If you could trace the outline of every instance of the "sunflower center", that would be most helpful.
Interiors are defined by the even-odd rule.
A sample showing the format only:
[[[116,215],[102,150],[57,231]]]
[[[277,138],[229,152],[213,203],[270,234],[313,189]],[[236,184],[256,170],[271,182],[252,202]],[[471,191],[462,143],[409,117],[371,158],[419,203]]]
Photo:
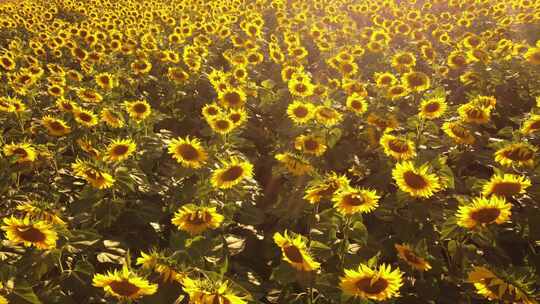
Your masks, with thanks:
[[[481,109],[474,108],[472,109],[470,109],[467,113],[468,116],[473,119],[482,119],[483,117],[483,111],[479,110]]]
[[[34,243],[41,242],[45,240],[46,238],[45,234],[43,233],[39,230],[31,226],[27,226],[23,227],[18,227],[17,229],[17,233],[19,237],[26,241]]]
[[[206,109],[207,114],[208,114],[212,116],[214,116],[218,114],[218,110],[217,109],[213,107],[210,107]]]
[[[141,103],[138,103],[133,106],[133,110],[137,113],[141,114],[146,112],[147,108],[145,104]]]
[[[508,182],[499,182],[494,185],[491,192],[499,195],[510,196],[519,193],[521,190],[521,185],[520,183]]]
[[[13,152],[15,154],[19,155],[19,156],[24,158],[24,157],[28,156],[28,152],[24,149],[19,147],[19,148],[14,149]]]
[[[354,109],[358,110],[362,110],[363,108],[363,104],[358,100],[353,100],[351,103],[351,107]]]
[[[407,78],[409,85],[413,87],[418,87],[424,85],[426,81],[425,82],[425,78],[424,78],[418,74],[412,74]]]
[[[302,83],[299,83],[295,85],[295,90],[300,93],[303,93],[307,91],[307,86]]]
[[[240,94],[239,94],[236,92],[229,92],[224,95],[224,100],[230,105],[239,105],[242,101]]]
[[[438,111],[440,107],[439,103],[435,102],[430,102],[432,103],[428,103],[424,108],[425,111],[429,113],[432,113]]]
[[[305,146],[306,150],[312,151],[317,150],[318,146],[319,148],[319,143],[315,140],[311,139],[307,139],[304,143],[304,148]]]
[[[194,225],[201,225],[206,223],[210,221],[211,216],[208,213],[204,212],[198,212],[189,218],[189,222]]]
[[[540,120],[538,120],[530,124],[529,128],[532,130],[536,130],[540,129]]]
[[[228,129],[230,125],[228,121],[226,120],[217,120],[215,124],[217,128],[217,129],[224,130]]]
[[[403,254],[407,261],[411,262],[409,263],[417,264],[421,263],[421,261],[414,253],[409,250],[405,250]]]
[[[303,118],[307,116],[309,112],[306,107],[296,107],[293,112],[296,117]]]
[[[191,145],[187,144],[182,144],[177,148],[177,152],[181,155],[183,159],[188,160],[193,160],[197,159],[198,155],[198,151]]]
[[[51,130],[52,129],[56,131],[62,131],[64,130],[64,126],[59,122],[58,121],[54,121],[50,123]]]
[[[504,156],[512,160],[513,161],[525,161],[530,160],[533,156],[533,151],[530,150],[526,148],[515,148],[517,149],[512,149],[504,153]]]
[[[403,175],[403,177],[408,186],[414,189],[424,189],[428,184],[425,178],[421,175],[415,173],[411,171],[406,171]]]
[[[113,154],[118,155],[123,155],[127,153],[129,149],[130,148],[126,145],[116,145],[112,150]]]
[[[346,205],[353,206],[359,206],[365,203],[365,202],[364,198],[360,195],[348,195],[344,197],[344,202]]]
[[[404,142],[400,140],[392,140],[388,142],[388,145],[391,150],[397,153],[404,153],[408,151],[409,150],[408,147],[407,143]]]
[[[283,248],[283,251],[286,257],[291,261],[295,263],[301,263],[303,262],[303,258],[302,254],[299,249],[295,246],[287,246]]]
[[[380,83],[384,85],[387,85],[391,83],[392,82],[392,78],[387,76],[384,76],[380,78]]]
[[[124,279],[125,280],[119,281],[114,281],[109,284],[110,288],[117,294],[125,297],[129,297],[137,293],[140,289],[140,288],[135,285]]]
[[[372,283],[372,278],[370,277],[365,277],[367,278],[363,278],[356,282],[356,287],[365,293],[370,294],[378,294],[382,292],[387,288],[389,284],[388,281],[382,278],[378,278],[375,282]]]
[[[319,113],[319,115],[325,119],[332,119],[334,115],[333,111],[330,109],[325,107],[325,108],[320,109],[318,113]]]
[[[412,64],[413,61],[411,57],[407,55],[403,55],[403,56],[398,57],[397,62],[403,65],[408,65]]]
[[[480,223],[490,223],[496,220],[499,216],[501,212],[500,209],[496,208],[484,208],[474,212],[471,214],[471,218]]]
[[[84,113],[79,113],[79,117],[82,121],[87,122],[91,121],[92,119],[91,115],[88,114],[83,112]]]
[[[236,180],[240,177],[241,177],[244,172],[243,168],[240,166],[233,166],[229,168],[223,173],[222,178],[225,181],[232,181]]]

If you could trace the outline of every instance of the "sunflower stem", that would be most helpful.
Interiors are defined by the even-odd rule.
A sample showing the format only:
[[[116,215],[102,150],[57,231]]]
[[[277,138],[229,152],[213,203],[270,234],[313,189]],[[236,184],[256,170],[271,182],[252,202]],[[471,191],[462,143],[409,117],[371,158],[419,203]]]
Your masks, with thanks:
[[[342,228],[343,236],[343,241],[340,252],[340,263],[341,267],[344,267],[345,257],[346,252],[348,247],[348,234],[350,219],[347,215],[346,217]]]

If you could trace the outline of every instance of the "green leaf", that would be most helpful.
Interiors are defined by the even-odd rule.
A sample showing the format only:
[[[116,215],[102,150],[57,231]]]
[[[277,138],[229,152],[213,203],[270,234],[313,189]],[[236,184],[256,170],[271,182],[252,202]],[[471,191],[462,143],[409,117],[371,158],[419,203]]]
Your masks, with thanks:
[[[16,304],[40,304],[42,303],[34,292],[31,286],[25,282],[17,282],[15,285],[16,287],[10,295],[10,299],[9,303]]]

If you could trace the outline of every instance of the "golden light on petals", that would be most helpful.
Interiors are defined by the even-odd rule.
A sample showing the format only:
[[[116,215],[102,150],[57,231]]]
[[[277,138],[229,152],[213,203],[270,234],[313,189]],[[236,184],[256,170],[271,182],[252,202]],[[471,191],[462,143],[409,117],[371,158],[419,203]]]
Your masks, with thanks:
[[[510,220],[512,205],[505,200],[504,197],[491,196],[490,198],[479,197],[472,200],[472,202],[466,205],[460,206],[456,215],[458,219],[457,224],[462,227],[472,229],[480,228],[490,224],[502,224]]]
[[[402,273],[398,268],[392,270],[392,268],[388,265],[383,264],[377,268],[371,268],[364,264],[360,264],[358,269],[345,269],[345,275],[340,280],[340,289],[347,295],[363,299],[382,301],[397,297],[399,296],[399,290],[403,284]]]

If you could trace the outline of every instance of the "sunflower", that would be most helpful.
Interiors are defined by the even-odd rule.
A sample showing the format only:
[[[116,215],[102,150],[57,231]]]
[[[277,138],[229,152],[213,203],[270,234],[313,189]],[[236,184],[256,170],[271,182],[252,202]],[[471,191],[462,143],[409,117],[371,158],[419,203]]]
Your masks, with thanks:
[[[357,115],[360,115],[366,112],[368,108],[368,105],[366,100],[364,96],[358,94],[358,93],[354,93],[347,97],[346,104],[348,109],[352,111]]]
[[[504,197],[510,197],[514,195],[526,193],[526,189],[531,186],[531,181],[527,177],[522,175],[508,174],[494,174],[489,181],[484,184],[482,194],[487,197],[493,195]]]
[[[11,143],[13,144],[8,144],[4,145],[3,149],[3,153],[8,157],[15,157],[17,163],[31,162],[35,160],[37,156],[36,150],[32,146],[30,143],[23,143],[15,144]]]
[[[234,122],[227,117],[223,112],[222,114],[215,117],[210,120],[209,119],[209,124],[212,130],[217,133],[223,135],[229,134],[230,132],[234,130],[235,126]]]
[[[428,119],[430,120],[438,118],[442,116],[446,111],[448,107],[444,97],[435,97],[433,98],[425,99],[421,101],[419,116],[424,119]]]
[[[4,225],[0,228],[5,231],[7,239],[14,244],[21,244],[27,247],[34,246],[39,249],[46,250],[55,248],[58,236],[52,225],[49,222],[40,220],[31,220],[29,217],[19,218],[13,216],[3,219]]]
[[[157,291],[158,285],[150,283],[149,281],[142,277],[131,271],[125,266],[124,266],[121,271],[115,270],[111,273],[110,271],[105,274],[95,274],[92,281],[93,286],[103,288],[106,293],[121,300],[135,300],[147,295],[152,295]]]
[[[364,189],[359,189],[351,187],[346,187],[334,192],[332,199],[334,206],[340,213],[344,215],[348,215],[358,213],[368,213],[374,210],[378,207],[378,202],[381,196],[377,195],[376,190]]]
[[[540,131],[540,115],[536,114],[532,114],[528,119],[524,121],[522,126],[521,129],[521,133],[525,135],[529,135],[536,132]]]
[[[97,92],[91,89],[83,88],[79,88],[81,89],[76,89],[77,95],[79,98],[85,102],[92,103],[101,103],[103,100],[103,96]]]
[[[510,303],[533,304],[537,303],[533,298],[529,298],[527,292],[501,278],[485,267],[481,266],[474,266],[473,270],[468,275],[467,281],[473,284],[478,294],[491,301],[497,301],[503,303]]]
[[[101,171],[97,169],[93,168],[87,163],[78,159],[71,166],[75,176],[77,176],[84,179],[88,182],[94,187],[98,189],[103,189],[110,188],[114,184],[115,180],[110,174]]]
[[[391,73],[390,72],[387,72],[383,73],[375,73],[374,77],[375,79],[376,86],[379,88],[385,88],[397,84],[398,82],[397,78]]]
[[[392,100],[396,100],[404,97],[408,95],[410,92],[406,86],[398,84],[391,86],[388,89],[387,93],[388,97]]]
[[[252,177],[253,173],[253,165],[250,163],[233,156],[229,162],[222,161],[222,167],[213,171],[212,173],[211,182],[213,187],[221,189],[228,189],[240,183],[244,179]]]
[[[441,190],[441,186],[439,178],[435,174],[427,173],[430,169],[428,165],[424,165],[417,169],[411,161],[405,161],[404,162],[398,163],[391,173],[398,186],[403,191],[409,193],[412,197],[428,198],[432,196],[437,192]]]
[[[323,198],[330,199],[334,194],[337,190],[343,189],[349,186],[349,181],[347,177],[343,175],[339,175],[334,172],[326,175],[323,180],[317,181],[313,183],[306,189],[305,194],[303,198],[307,200],[312,204],[319,203]]]
[[[118,85],[117,80],[112,74],[103,72],[105,73],[96,74],[95,79],[96,83],[101,89],[106,90],[111,90]]]
[[[169,67],[167,71],[167,76],[169,79],[177,84],[181,84],[186,82],[189,78],[190,77],[188,73],[183,70],[182,68],[176,67]]]
[[[284,231],[283,235],[278,232],[275,233],[273,237],[274,241],[281,249],[283,256],[283,260],[287,262],[294,268],[298,270],[307,272],[316,270],[320,268],[320,264],[316,262],[309,252],[307,245],[305,241],[301,235],[291,235],[286,231]]]
[[[91,155],[93,159],[100,160],[101,158],[101,152],[95,148],[91,141],[81,138],[80,138],[76,140],[76,142],[83,151]]]
[[[442,126],[442,130],[458,144],[467,144],[471,145],[475,142],[475,138],[470,130],[469,130],[459,122],[445,122]]]
[[[171,154],[174,159],[184,167],[198,169],[205,163],[208,158],[208,154],[202,146],[200,140],[196,138],[191,139],[188,137],[184,138],[178,138],[171,141],[168,146],[168,153]]]
[[[471,103],[467,103],[460,106],[457,111],[463,121],[468,123],[481,124],[485,124],[489,122],[491,112],[491,108],[487,107],[482,107],[478,105]]]
[[[56,105],[60,111],[67,112],[73,112],[78,106],[72,100],[66,99],[63,97],[56,99]]]
[[[60,119],[54,118],[50,116],[46,116],[42,118],[41,122],[45,127],[48,131],[49,134],[55,136],[63,136],[68,134],[71,132],[71,128],[66,124],[66,122]]]
[[[457,50],[450,53],[447,59],[447,63],[450,68],[455,69],[461,69],[466,67],[469,62],[467,56],[462,52],[458,50]]]
[[[120,162],[130,157],[136,149],[136,144],[130,139],[117,139],[112,141],[107,148],[106,154],[104,159],[109,162]]]
[[[314,94],[314,85],[306,78],[299,80],[295,78],[292,78],[288,83],[289,92],[294,96],[297,97],[302,98],[306,98]]]
[[[413,53],[409,52],[400,52],[393,55],[391,63],[392,67],[399,71],[407,71],[409,70],[416,65],[416,59]]]
[[[537,148],[525,142],[520,143],[513,143],[506,146],[496,151],[494,155],[496,162],[503,166],[509,166],[514,165],[520,167],[526,166],[533,167],[535,155]]]
[[[219,227],[224,220],[224,216],[216,212],[216,207],[202,207],[190,204],[181,207],[174,215],[171,221],[179,229],[187,232],[193,235],[201,234],[203,232],[209,229],[215,229]]]
[[[16,64],[12,57],[6,54],[1,56],[0,57],[0,67],[7,71],[11,71],[15,70],[16,66]]]
[[[33,201],[30,201],[19,204],[16,208],[18,212],[19,211],[24,212],[25,216],[30,218],[30,220],[39,220],[47,222],[53,225],[65,226],[68,224],[63,220],[59,217],[60,211],[54,209],[45,203]]]
[[[8,300],[4,297],[5,296],[0,295],[0,304],[9,304]],[[1,284],[0,286],[1,288]]]
[[[190,304],[205,304],[209,303],[224,304],[247,304],[246,297],[237,295],[232,289],[227,281],[204,279],[192,279],[186,276],[181,282],[184,292],[188,294]]]
[[[474,198],[472,202],[459,208],[456,215],[458,219],[457,222],[458,226],[464,227],[470,229],[478,228],[480,226],[484,227],[490,223],[502,224],[510,220],[512,205],[506,201],[504,197],[492,196],[489,198],[482,197]]]
[[[308,103],[296,100],[288,105],[287,110],[288,117],[296,124],[299,125],[304,124],[310,121],[314,117],[314,113],[315,107],[312,103]]]
[[[314,169],[312,165],[304,158],[302,156],[287,152],[281,153],[275,155],[276,160],[277,160],[283,165],[284,165],[287,170],[294,175],[300,176],[311,173]]]
[[[100,114],[100,117],[102,121],[106,123],[109,127],[114,128],[122,128],[124,125],[124,121],[121,115],[121,114],[118,113],[109,108],[103,108]]]
[[[402,272],[397,268],[393,270],[391,269],[390,265],[383,264],[376,269],[372,269],[364,264],[360,264],[358,270],[350,269],[345,269],[345,276],[340,278],[340,289],[347,295],[364,299],[369,299],[378,301],[382,301],[399,296],[399,288],[403,285],[402,278]]]
[[[387,133],[382,136],[380,140],[380,144],[384,149],[384,153],[388,156],[392,157],[398,160],[407,160],[415,157],[416,155],[415,147],[413,142],[404,138],[399,138]]]
[[[299,135],[295,140],[294,144],[296,149],[301,151],[307,154],[312,154],[316,156],[321,156],[326,151],[327,147],[324,143],[322,138],[314,135]]]
[[[218,99],[221,105],[227,108],[240,108],[244,106],[246,102],[247,98],[246,93],[242,90],[238,88],[228,87],[225,89],[220,91],[218,95]]]
[[[408,264],[415,269],[422,271],[426,271],[432,268],[430,264],[424,259],[415,253],[412,249],[408,244],[395,244],[395,247],[398,252],[398,256]]]
[[[137,258],[136,263],[137,265],[141,265],[143,269],[149,269],[159,273],[163,282],[176,282],[181,283],[184,278],[185,278],[185,274],[177,271],[174,268],[171,264],[170,258],[168,258],[161,253],[155,250],[153,250],[148,253],[141,251],[141,256]]]
[[[401,78],[401,80],[405,87],[410,91],[417,92],[421,92],[426,90],[430,88],[431,84],[431,82],[429,76],[422,72],[418,72],[412,71],[414,72],[409,72],[404,74]]]
[[[320,105],[315,108],[315,111],[314,116],[317,122],[318,122],[328,127],[334,126],[342,121],[342,114],[340,113],[336,110],[328,106]]]
[[[149,61],[145,59],[140,59],[142,60],[137,60],[131,63],[130,68],[131,66],[131,69],[135,75],[142,75],[147,74],[151,71],[152,67],[152,65]]]
[[[138,123],[142,121],[148,117],[151,113],[151,111],[152,111],[150,106],[146,100],[138,100],[130,102],[126,101],[124,102],[124,106],[130,117],[136,121]]]
[[[97,125],[99,121],[97,115],[92,112],[93,111],[83,109],[81,108],[76,108],[73,113],[76,121],[82,125],[89,128]]]
[[[206,104],[202,109],[202,114],[204,118],[208,121],[212,120],[212,119],[217,117],[222,113],[222,109],[217,104],[213,103],[211,104]]]
[[[530,47],[524,55],[523,55],[527,62],[534,65],[540,65],[540,47]]]
[[[227,118],[233,123],[234,127],[238,127],[243,125],[248,119],[248,114],[245,108],[239,108],[237,109],[231,109],[227,114]]]

